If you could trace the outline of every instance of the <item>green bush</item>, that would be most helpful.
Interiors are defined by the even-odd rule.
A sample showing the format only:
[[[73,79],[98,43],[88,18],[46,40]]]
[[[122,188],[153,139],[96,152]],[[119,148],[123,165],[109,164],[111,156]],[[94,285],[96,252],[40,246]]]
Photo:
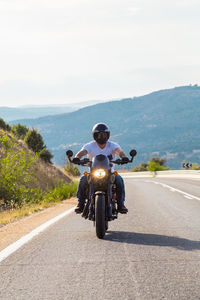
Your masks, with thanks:
[[[198,163],[193,163],[192,166],[191,170],[200,170],[200,167]]]
[[[29,148],[36,153],[39,153],[40,157],[46,162],[51,163],[51,158],[52,160],[53,156],[49,150],[47,150],[45,144],[44,146],[44,141],[41,134],[36,130],[34,129],[30,130],[27,132],[24,139]]]
[[[33,168],[35,163],[38,159],[38,155],[31,155],[21,149],[18,149],[16,145],[12,136],[8,137],[2,129],[0,140],[1,153],[0,168],[0,199],[3,199],[6,207],[13,207],[22,206],[28,199],[32,198],[35,192],[33,189],[27,188],[28,184],[34,181],[34,177]]]
[[[132,168],[132,172],[139,172],[148,171],[148,164],[147,163],[143,163],[138,166]]]
[[[66,172],[71,175],[76,177],[77,175],[77,177],[81,175],[81,174],[77,166],[73,165],[69,160],[65,168]]]
[[[34,171],[36,166],[36,163],[39,158],[39,154],[32,155],[26,152],[15,143],[13,136],[7,136],[3,130],[1,130],[0,135],[0,150],[1,154],[0,167],[0,199],[2,199],[4,203],[3,209],[17,208],[21,207],[25,204],[41,203],[42,201],[49,202],[54,202],[69,198],[75,195],[77,190],[78,182],[65,183],[61,182],[56,185],[52,190],[47,190],[45,192],[39,188],[29,188],[30,184],[35,181]]]
[[[40,133],[38,133],[38,131],[34,129],[30,130],[29,129],[25,136],[25,139],[24,139],[29,148],[35,152],[39,153],[44,147],[44,142],[42,137]]]
[[[12,131],[16,137],[20,139],[24,139],[27,132],[28,132],[28,128],[24,125],[21,125],[19,122],[17,125],[13,125],[12,127]]]
[[[148,162],[148,169],[150,172],[163,171],[167,169],[162,165],[161,165],[157,162],[153,161],[149,161],[151,162]]]
[[[9,131],[11,130],[11,126],[5,122],[1,117],[0,119],[0,129],[6,130]]]
[[[153,157],[152,157],[150,161],[150,162],[154,162],[160,165],[161,166],[165,166],[167,161],[166,160],[165,158]]]
[[[71,197],[76,195],[77,190],[78,186],[78,182],[64,183],[61,180],[60,184],[59,182],[56,187],[52,190],[48,192],[44,195],[44,198],[46,202],[50,202],[59,201],[70,198]]]
[[[152,157],[150,161],[147,164],[146,162],[141,164],[140,165],[133,168],[132,171],[135,172],[149,171],[153,172],[167,170],[167,169],[165,165],[167,161],[165,160],[167,159],[156,157]]]
[[[40,158],[46,162],[51,163],[52,163],[51,160],[53,157],[53,156],[50,151],[44,148],[40,153]]]

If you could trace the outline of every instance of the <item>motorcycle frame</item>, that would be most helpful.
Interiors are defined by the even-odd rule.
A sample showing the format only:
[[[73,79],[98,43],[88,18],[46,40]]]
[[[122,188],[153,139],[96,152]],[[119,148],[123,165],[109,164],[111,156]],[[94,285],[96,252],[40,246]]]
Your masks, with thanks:
[[[106,220],[104,221],[109,221],[113,220],[117,218],[117,209],[114,216],[112,213],[112,200],[116,201],[112,198],[113,193],[113,189],[115,180],[115,176],[111,171],[111,167],[109,170],[105,170],[108,172],[107,178],[105,184],[102,184],[102,188],[95,191],[95,181],[92,175],[92,171],[93,171],[91,164],[90,165],[90,172],[87,176],[88,186],[88,195],[86,203],[82,216],[83,217],[87,219],[88,218],[94,222],[94,227],[95,225],[95,200],[96,196],[100,194],[104,195],[105,199],[105,212]],[[89,214],[92,212],[89,210],[93,210],[93,218],[90,218]]]

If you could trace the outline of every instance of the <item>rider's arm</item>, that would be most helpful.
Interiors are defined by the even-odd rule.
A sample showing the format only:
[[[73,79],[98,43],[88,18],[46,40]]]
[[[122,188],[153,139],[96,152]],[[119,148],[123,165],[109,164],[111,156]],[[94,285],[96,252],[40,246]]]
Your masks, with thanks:
[[[119,156],[121,157],[119,158],[128,157],[126,155],[121,148],[118,148],[114,150],[114,153]]]
[[[87,150],[80,150],[75,156],[75,157],[80,159],[84,156],[87,155],[88,151],[87,153]]]

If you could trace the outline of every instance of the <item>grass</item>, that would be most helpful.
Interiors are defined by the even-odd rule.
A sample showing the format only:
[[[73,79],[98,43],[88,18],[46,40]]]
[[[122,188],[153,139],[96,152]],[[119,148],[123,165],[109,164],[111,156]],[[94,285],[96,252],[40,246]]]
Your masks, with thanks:
[[[75,196],[77,189],[78,182],[77,181],[66,184],[59,184],[53,189],[43,194],[42,200],[38,203],[32,203],[26,204],[19,208],[15,208],[7,210],[0,212],[0,226],[4,225],[20,218],[30,215],[34,213],[55,205],[62,202],[62,200],[70,199],[71,197]]]
[[[23,206],[20,208],[16,209],[8,210],[1,212],[0,213],[0,226],[3,225],[7,224],[23,217],[27,216],[44,209],[51,206],[56,205],[56,204],[59,201],[52,203],[54,202],[49,203],[43,202],[39,204],[33,204],[29,206]]]

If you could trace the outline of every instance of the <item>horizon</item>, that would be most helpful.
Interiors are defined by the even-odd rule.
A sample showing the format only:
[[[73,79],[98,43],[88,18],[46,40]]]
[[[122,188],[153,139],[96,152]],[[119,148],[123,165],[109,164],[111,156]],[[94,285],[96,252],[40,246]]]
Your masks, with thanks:
[[[82,101],[78,100],[73,102],[56,104],[55,103],[49,104],[40,104],[42,105],[36,104],[27,104],[17,106],[7,105],[1,105],[1,103],[0,102],[0,107],[3,108],[19,108],[17,109],[24,108],[36,108],[55,107],[66,107],[81,106],[81,104],[86,104],[82,106],[96,105],[94,104],[96,104],[115,101],[119,101],[124,99],[129,98],[141,97],[153,93],[161,91],[167,90],[184,87],[191,87],[200,86],[196,83],[192,84],[190,84],[178,86],[170,87],[162,89],[150,91],[143,94],[131,96],[117,97],[119,98],[103,99],[95,100],[93,99],[85,101]]]

